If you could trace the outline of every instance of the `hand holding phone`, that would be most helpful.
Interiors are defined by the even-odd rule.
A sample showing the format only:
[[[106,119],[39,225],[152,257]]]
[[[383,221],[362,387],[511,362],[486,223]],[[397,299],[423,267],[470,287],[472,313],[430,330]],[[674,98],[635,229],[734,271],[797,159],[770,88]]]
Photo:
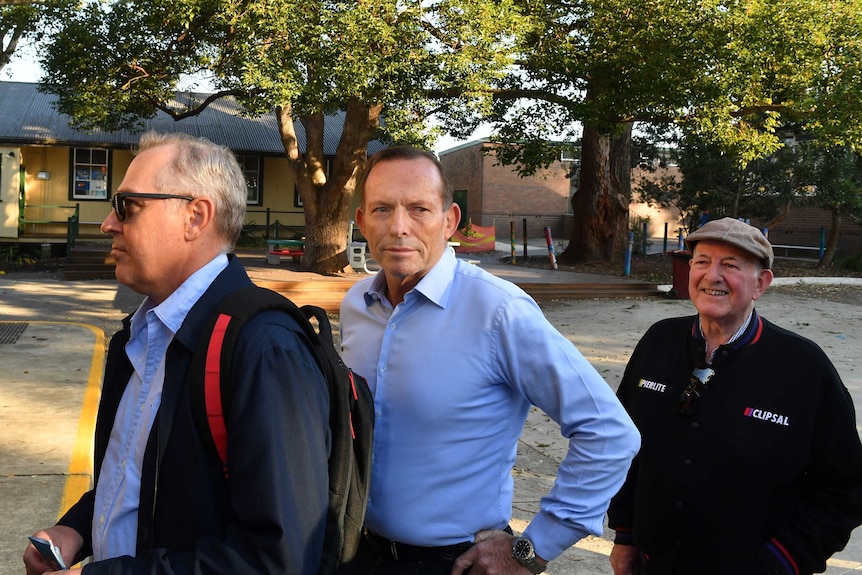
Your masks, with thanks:
[[[37,537],[29,536],[29,539],[45,561],[53,570],[66,570],[67,568],[60,553],[60,549],[51,541]]]

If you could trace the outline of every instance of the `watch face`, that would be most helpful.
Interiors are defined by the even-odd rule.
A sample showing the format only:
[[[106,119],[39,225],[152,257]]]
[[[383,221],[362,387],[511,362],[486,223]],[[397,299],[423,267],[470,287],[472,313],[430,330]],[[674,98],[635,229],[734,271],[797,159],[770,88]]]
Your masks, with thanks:
[[[517,559],[526,560],[532,556],[533,552],[533,547],[531,542],[528,539],[520,538],[513,544],[513,554]]]

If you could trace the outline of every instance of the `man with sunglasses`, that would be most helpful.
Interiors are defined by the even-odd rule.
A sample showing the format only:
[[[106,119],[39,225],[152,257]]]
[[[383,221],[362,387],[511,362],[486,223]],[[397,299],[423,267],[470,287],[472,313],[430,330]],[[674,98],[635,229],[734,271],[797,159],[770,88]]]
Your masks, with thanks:
[[[845,546],[853,529],[862,522],[862,453],[852,401],[832,363],[817,345],[758,316],[754,305],[772,281],[773,248],[757,228],[730,217],[709,222],[685,239],[692,254],[688,287],[697,316],[662,320],[650,328],[635,348],[617,394],[642,433],[642,447],[620,492],[611,501],[608,525],[617,531],[610,559],[615,575],[647,574],[724,575],[802,574],[825,571],[827,558]]]
[[[329,398],[327,385],[304,338],[302,328],[283,312],[265,311],[248,321],[236,343],[227,427],[227,478],[214,446],[206,444],[198,425],[194,384],[186,378],[202,330],[219,302],[232,292],[252,283],[232,251],[243,224],[247,191],[242,171],[230,149],[181,134],[147,134],[143,136],[101,228],[111,237],[118,281],[146,297],[136,312],[124,321],[124,328],[111,339],[95,432],[95,485],[52,527],[35,534],[57,545],[67,566],[92,555],[94,561],[82,567],[86,575],[148,573],[315,574],[320,560],[328,499]],[[23,555],[28,575],[51,570],[31,545]]]

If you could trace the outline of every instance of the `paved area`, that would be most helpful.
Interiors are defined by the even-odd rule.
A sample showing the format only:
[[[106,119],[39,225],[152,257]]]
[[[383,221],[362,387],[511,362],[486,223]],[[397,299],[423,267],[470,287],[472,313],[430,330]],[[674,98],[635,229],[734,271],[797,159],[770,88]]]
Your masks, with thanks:
[[[62,510],[88,488],[91,480],[91,439],[106,343],[125,315],[135,310],[141,297],[113,281],[64,282],[38,275],[0,275],[0,464],[0,499],[4,507],[0,519],[0,575],[22,573],[21,555],[29,533],[53,523]],[[652,298],[624,300],[578,300],[543,304],[548,319],[583,352],[613,387],[617,386],[631,349],[648,326],[660,318],[693,313],[690,302]],[[858,407],[862,408],[862,367],[858,362],[859,341],[862,336],[862,305],[834,304],[768,292],[757,307],[763,315],[818,342],[835,363]],[[549,490],[566,446],[555,425],[536,409],[530,414],[520,445],[515,475],[516,493],[513,527],[523,529],[538,507],[539,499]],[[607,558],[610,547],[610,532],[600,537],[588,537],[551,564],[550,574],[612,573]],[[490,260],[481,264],[512,281],[595,281],[596,277],[499,265]],[[831,559],[826,574],[862,573],[862,530],[857,529],[846,550]],[[245,258],[252,277],[267,280],[285,279],[296,272],[284,266],[266,266],[263,256]]]

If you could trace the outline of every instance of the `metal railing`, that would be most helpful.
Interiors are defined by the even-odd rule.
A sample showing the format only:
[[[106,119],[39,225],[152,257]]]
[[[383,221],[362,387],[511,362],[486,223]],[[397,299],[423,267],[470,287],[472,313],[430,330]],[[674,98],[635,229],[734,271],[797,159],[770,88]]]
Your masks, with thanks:
[[[36,225],[49,225],[64,224],[66,227],[67,258],[76,242],[79,235],[80,215],[80,203],[72,205],[23,204],[19,221],[19,232],[26,233],[26,229],[27,224],[32,225],[32,234],[36,236]],[[27,218],[27,209],[32,210],[53,210],[57,209],[64,210],[72,210],[72,214],[63,219],[47,217],[37,218]]]
[[[265,224],[246,224],[243,231],[254,233],[263,230],[263,240],[278,239],[284,231],[289,231],[295,233],[304,233],[304,225],[289,225],[283,224],[277,219],[273,220],[273,215],[283,214],[302,217],[304,220],[304,214],[300,212],[274,210],[267,208],[264,210],[247,210],[246,214],[265,214]]]

